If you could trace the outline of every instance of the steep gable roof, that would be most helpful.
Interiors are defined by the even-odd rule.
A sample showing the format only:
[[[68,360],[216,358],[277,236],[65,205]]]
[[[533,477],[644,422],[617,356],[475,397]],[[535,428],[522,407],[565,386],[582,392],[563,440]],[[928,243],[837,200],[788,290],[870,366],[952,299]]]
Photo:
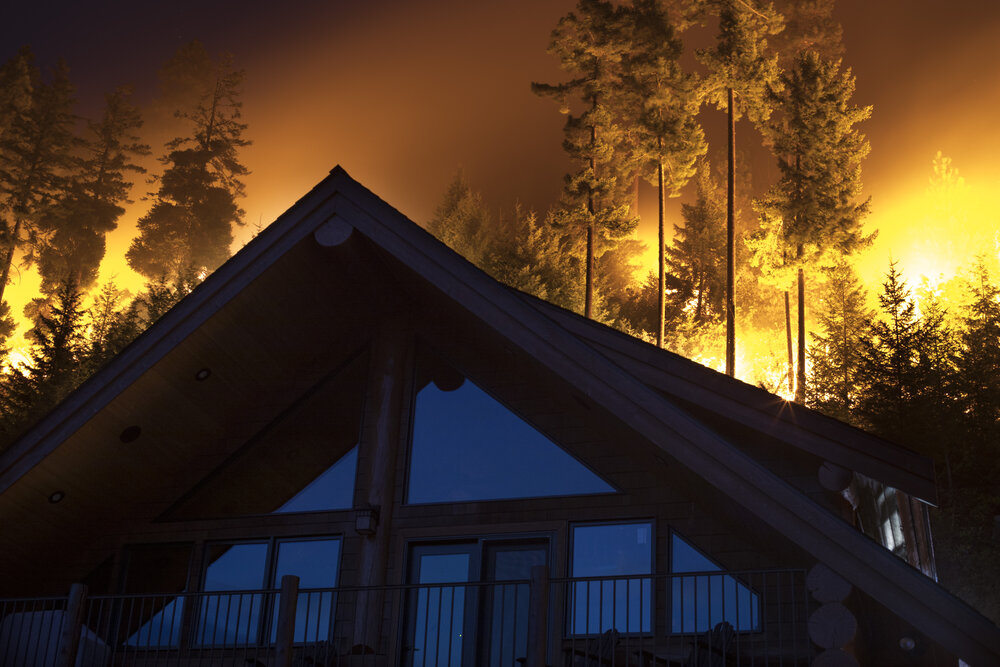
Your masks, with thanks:
[[[464,260],[337,168],[322,182],[128,348],[0,456],[0,494],[8,489],[131,385],[143,379],[157,363],[199,329],[291,252],[312,236],[321,245],[334,245],[358,233],[378,249],[420,276],[546,368],[566,380],[596,404],[617,415],[627,415],[630,427],[734,502],[748,510],[948,650],[977,665],[1000,662],[1000,632],[997,627],[932,581],[808,498],[682,408],[670,398],[674,383],[684,381],[724,407],[745,406],[743,418],[760,427],[760,406],[732,380],[683,373],[660,352],[637,354],[639,343],[598,341],[595,328],[508,290]],[[816,423],[822,432],[824,456],[840,456],[845,463],[880,467],[843,443],[836,427],[804,410],[796,409],[792,420],[780,419],[783,439],[796,440],[788,428],[801,428],[805,442]],[[896,483],[902,488],[927,482],[927,469],[918,465],[909,480],[902,474]],[[643,363],[652,364],[654,372],[642,371]]]

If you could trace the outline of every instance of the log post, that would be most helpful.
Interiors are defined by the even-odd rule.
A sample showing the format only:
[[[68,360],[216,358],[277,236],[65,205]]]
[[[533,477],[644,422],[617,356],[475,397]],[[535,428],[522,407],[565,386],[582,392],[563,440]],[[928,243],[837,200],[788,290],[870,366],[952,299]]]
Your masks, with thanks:
[[[83,612],[87,595],[87,586],[80,583],[73,583],[70,589],[64,620],[60,633],[56,663],[56,667],[71,667],[75,665],[81,634]]]
[[[360,452],[362,473],[366,486],[361,507],[378,508],[378,524],[372,534],[360,534],[358,587],[378,587],[385,584],[394,501],[397,455],[400,439],[400,414],[403,408],[404,369],[410,345],[409,330],[402,318],[388,318],[381,326],[373,342],[369,382],[369,395],[372,405],[368,413],[375,425],[363,435]],[[384,592],[370,590],[357,593],[353,644],[378,650]]]
[[[526,667],[545,667],[547,654],[548,613],[549,593],[549,573],[547,565],[537,565],[532,567],[530,574],[529,607],[527,635],[527,646]]]
[[[275,639],[276,645],[275,663],[276,667],[291,667],[292,662],[295,624],[299,582],[299,577],[295,575],[282,575]]]

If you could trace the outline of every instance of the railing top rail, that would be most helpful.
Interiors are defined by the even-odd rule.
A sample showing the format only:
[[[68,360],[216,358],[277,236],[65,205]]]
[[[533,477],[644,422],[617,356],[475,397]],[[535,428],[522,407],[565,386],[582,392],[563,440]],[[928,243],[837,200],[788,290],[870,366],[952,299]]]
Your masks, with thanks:
[[[764,576],[805,576],[806,572],[804,568],[772,568],[749,570],[718,570],[672,573],[644,573],[578,577],[553,577],[549,579],[550,585],[562,585],[576,583],[683,579],[727,576],[743,580],[748,580]],[[314,588],[300,587],[300,593],[319,594],[339,594],[382,591],[403,591],[421,589],[487,588],[531,584],[527,578],[516,580],[438,582],[430,583],[389,584],[378,586],[345,586]],[[97,594],[89,595],[87,600],[96,601],[124,600],[147,598],[194,598],[255,595],[276,596],[281,591],[277,588],[215,591],[193,591],[142,593]],[[50,602],[67,602],[67,596],[48,596],[44,597],[0,598],[0,604],[12,604]]]

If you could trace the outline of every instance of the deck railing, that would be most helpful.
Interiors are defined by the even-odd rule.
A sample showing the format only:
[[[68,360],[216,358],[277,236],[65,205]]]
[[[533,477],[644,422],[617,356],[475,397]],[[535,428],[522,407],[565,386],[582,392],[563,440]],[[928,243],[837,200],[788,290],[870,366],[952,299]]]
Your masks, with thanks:
[[[549,579],[545,567],[535,567],[530,580],[428,583],[362,588],[298,589],[296,577],[285,577],[282,589],[175,593],[160,595],[91,595],[78,585],[64,598],[0,600],[0,667],[83,667],[197,665],[290,667],[310,665],[349,666],[477,667],[639,665],[705,666],[709,665],[780,666],[808,665],[815,654],[805,630],[810,604],[803,570],[771,570]]]

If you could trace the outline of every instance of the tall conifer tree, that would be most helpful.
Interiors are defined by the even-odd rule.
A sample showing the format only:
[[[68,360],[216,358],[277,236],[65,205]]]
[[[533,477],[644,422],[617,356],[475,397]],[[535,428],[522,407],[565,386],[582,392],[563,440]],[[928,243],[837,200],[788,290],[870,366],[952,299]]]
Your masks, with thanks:
[[[807,386],[806,401],[809,406],[847,422],[855,421],[853,411],[856,405],[861,341],[874,314],[866,305],[867,296],[866,291],[851,266],[845,262],[841,262],[827,270],[827,279],[823,289],[818,316],[820,332],[813,334],[813,342],[809,350],[811,362],[810,380]]]
[[[632,127],[635,156],[639,173],[656,186],[658,195],[658,320],[656,340],[658,346],[663,347],[666,307],[665,197],[677,197],[696,171],[696,160],[707,151],[703,130],[695,118],[701,103],[701,91],[694,76],[682,70],[680,63],[683,46],[676,29],[659,0],[635,0],[627,12],[629,45],[623,59],[626,87],[629,94],[624,107],[626,118]]]
[[[702,160],[698,168],[696,198],[693,204],[682,204],[683,225],[675,226],[674,240],[666,251],[666,263],[676,287],[676,298],[681,301],[680,306],[688,307],[693,300],[692,321],[702,323],[724,319],[726,269],[723,259],[726,240],[726,201],[720,187],[712,176],[710,162]]]
[[[123,87],[105,96],[106,104],[101,120],[89,123],[82,156],[77,161],[66,192],[39,220],[40,237],[38,255],[38,266],[42,280],[41,291],[47,294],[54,293],[63,281],[71,279],[84,291],[92,286],[105,253],[105,235],[117,227],[117,220],[124,212],[123,204],[128,202],[128,195],[132,184],[128,174],[144,173],[144,169],[134,163],[135,158],[149,153],[149,149],[135,134],[142,124],[139,112],[130,102],[131,89]]]
[[[792,69],[782,76],[784,88],[779,100],[780,113],[772,131],[773,143],[782,177],[762,204],[781,222],[778,230],[782,243],[782,259],[797,269],[798,295],[798,340],[796,400],[805,401],[805,270],[826,256],[847,257],[870,243],[875,234],[865,235],[862,226],[869,209],[869,200],[860,200],[862,187],[860,163],[869,152],[869,144],[855,125],[870,117],[871,108],[853,105],[854,78],[850,70],[841,71],[840,62],[827,62],[814,52],[804,52],[796,58]]]
[[[624,11],[605,0],[579,0],[576,11],[563,17],[553,32],[549,52],[558,57],[562,68],[573,76],[570,81],[556,85],[532,83],[535,93],[555,98],[568,116],[565,127],[564,149],[580,168],[567,176],[564,191],[564,212],[558,219],[560,223],[579,230],[585,237],[585,317],[594,318],[595,262],[597,248],[603,237],[619,238],[634,230],[637,222],[632,216],[623,185],[626,171],[622,132],[617,119],[622,81],[621,58],[626,46],[623,31]],[[570,103],[583,104],[584,110],[578,114],[571,113]]]
[[[201,99],[193,109],[179,109],[176,115],[187,120],[191,130],[190,136],[176,138],[167,144],[169,151],[161,160],[165,166],[151,210],[138,221],[139,236],[134,239],[127,253],[127,260],[133,269],[150,279],[162,276],[178,281],[198,280],[228,258],[233,237],[232,226],[243,224],[243,211],[237,203],[245,188],[241,178],[249,172],[240,160],[239,150],[251,143],[243,136],[247,126],[241,119],[243,70],[236,70],[228,54],[215,63]],[[186,48],[185,56],[200,73],[207,55],[198,44]]]
[[[779,83],[777,56],[769,54],[766,37],[779,33],[783,26],[781,17],[770,4],[764,5],[756,0],[703,0],[704,9],[719,18],[719,33],[716,48],[699,51],[699,58],[709,68],[710,74],[707,83],[707,100],[718,108],[726,110],[728,118],[728,168],[726,331],[726,373],[731,376],[735,374],[735,173],[736,154],[735,141],[735,124],[745,113],[753,123],[762,123],[770,117],[770,94]]]
[[[23,260],[30,265],[37,256],[39,236],[38,220],[49,205],[66,190],[68,170],[72,167],[73,154],[77,141],[74,133],[73,90],[65,64],[60,63],[52,73],[51,81],[44,82],[37,68],[31,67],[31,100],[28,109],[16,115],[9,130],[0,139],[0,187],[4,216],[0,223],[0,304],[16,254],[23,251]]]

